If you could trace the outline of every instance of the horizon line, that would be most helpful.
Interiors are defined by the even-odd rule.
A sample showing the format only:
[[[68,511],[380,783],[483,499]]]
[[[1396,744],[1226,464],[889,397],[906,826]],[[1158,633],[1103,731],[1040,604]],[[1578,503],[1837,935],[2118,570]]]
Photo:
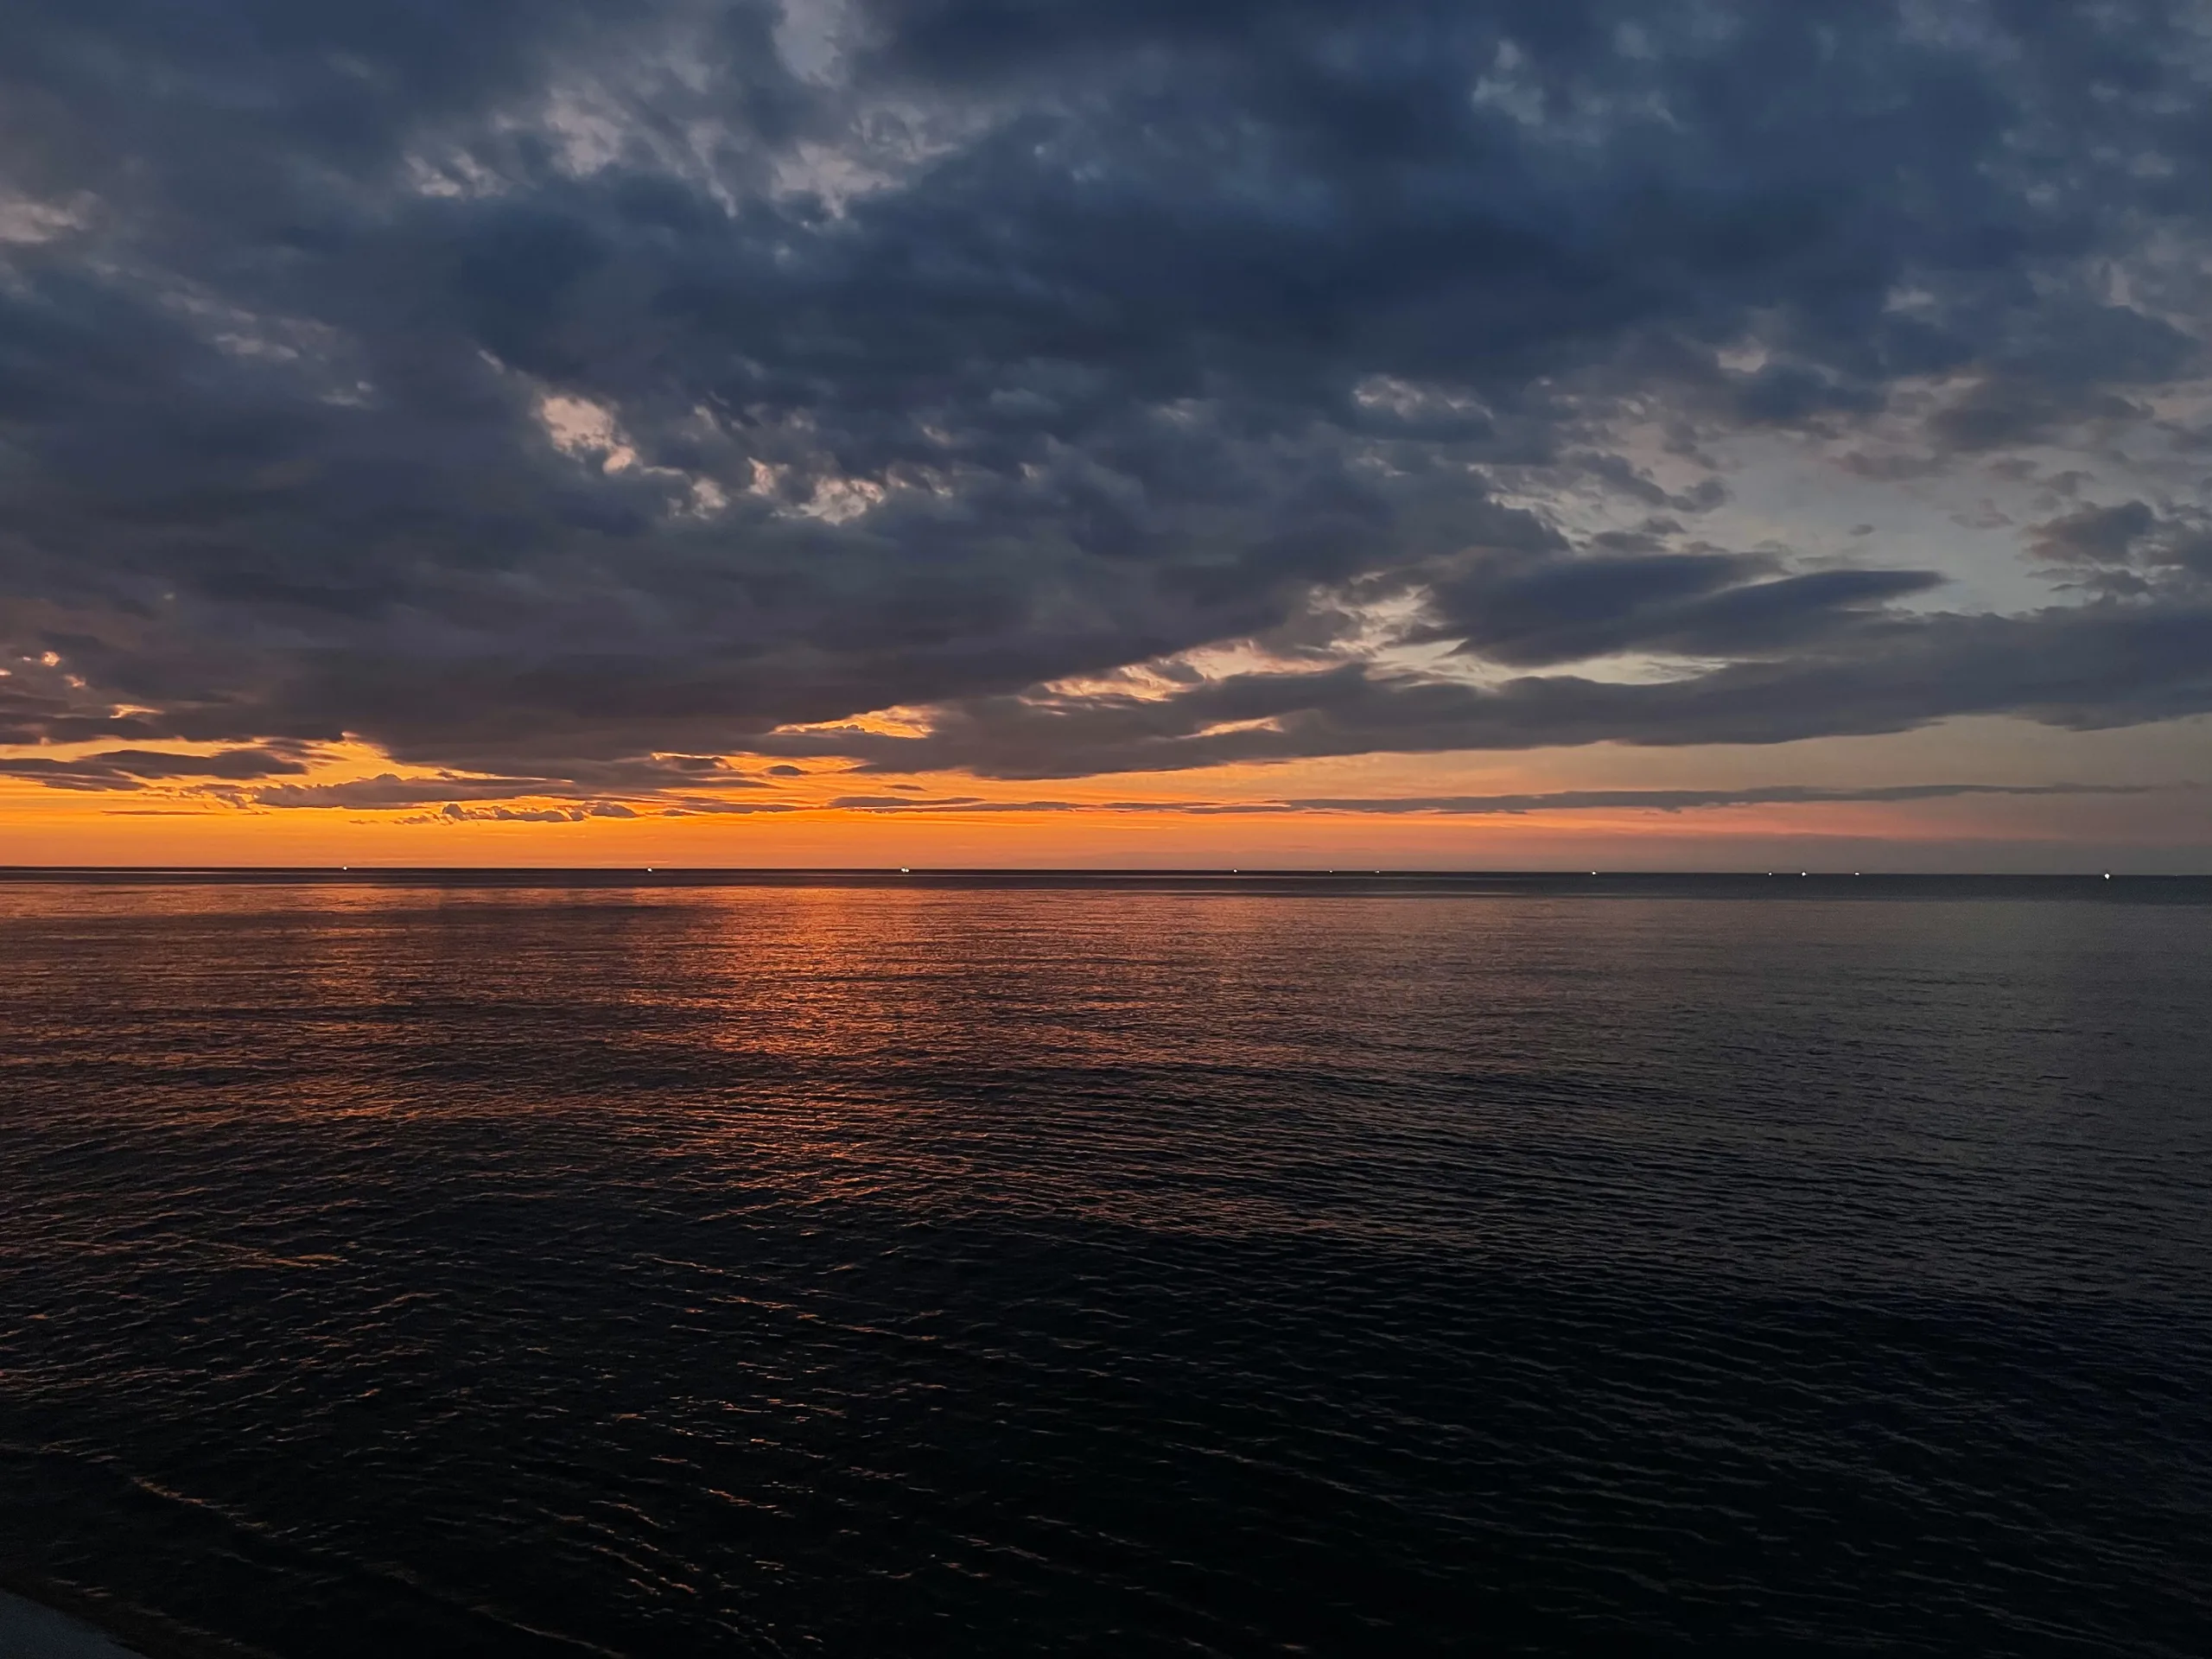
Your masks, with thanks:
[[[2082,868],[2050,871],[1720,868],[1483,868],[1321,866],[961,866],[791,865],[282,864],[0,864],[0,880],[48,877],[217,876],[496,876],[837,877],[899,878],[982,877],[1429,879],[1761,879],[2084,880],[2184,880],[2212,879],[2212,870],[2149,872]]]

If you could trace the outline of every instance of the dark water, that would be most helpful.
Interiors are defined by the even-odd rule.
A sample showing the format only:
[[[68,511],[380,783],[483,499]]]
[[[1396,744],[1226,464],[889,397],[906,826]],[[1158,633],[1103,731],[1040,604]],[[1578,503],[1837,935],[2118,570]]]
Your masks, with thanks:
[[[1901,1653],[2212,1653],[2212,885],[2184,882],[920,882],[842,886],[0,883],[0,1567],[274,1655]]]

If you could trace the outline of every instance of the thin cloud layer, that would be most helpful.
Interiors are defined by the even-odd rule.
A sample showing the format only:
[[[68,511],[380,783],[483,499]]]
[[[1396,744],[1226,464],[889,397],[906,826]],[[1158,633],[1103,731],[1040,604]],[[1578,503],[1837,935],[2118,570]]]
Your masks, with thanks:
[[[1973,797],[2128,796],[2156,793],[2151,786],[2070,784],[2029,785],[1934,784],[1849,788],[1778,785],[1736,790],[1595,790],[1478,796],[1312,798],[1225,802],[1144,800],[1100,802],[1052,800],[993,800],[977,797],[913,798],[849,795],[830,803],[837,809],[877,814],[1072,813],[1153,814],[1203,817],[1320,813],[1362,816],[1517,817],[1529,814],[1631,810],[1670,813],[1750,806],[1911,803]]]
[[[135,749],[111,750],[64,759],[38,756],[0,758],[0,776],[29,779],[58,788],[92,791],[141,790],[152,782],[215,779],[238,781],[306,773],[310,767],[296,755],[257,747],[227,749],[205,755]]]
[[[1991,713],[2091,728],[2212,710],[2212,607],[2202,465],[2212,51],[2195,5],[1440,0],[1100,5],[1055,0],[496,0],[438,7],[18,0],[0,26],[0,746],[100,745],[102,759],[6,769],[74,788],[297,775],[299,747],[350,739],[453,779],[265,786],[263,803],[575,813],[647,798],[729,811],[733,753],[1039,779],[1357,753],[1789,741]],[[2018,546],[2050,603],[2000,615],[1954,605],[1929,549],[1726,544],[1727,447],[1756,438],[1899,478],[2005,465],[2072,492]],[[231,772],[144,771],[173,743],[224,746]]]

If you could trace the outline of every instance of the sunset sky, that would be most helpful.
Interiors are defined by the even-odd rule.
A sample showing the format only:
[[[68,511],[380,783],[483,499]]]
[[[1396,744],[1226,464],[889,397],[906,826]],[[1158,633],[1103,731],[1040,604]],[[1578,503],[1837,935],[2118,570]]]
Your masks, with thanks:
[[[2212,859],[2212,15],[2195,3],[1261,0],[19,0],[0,11],[0,864],[699,864],[2202,870]]]

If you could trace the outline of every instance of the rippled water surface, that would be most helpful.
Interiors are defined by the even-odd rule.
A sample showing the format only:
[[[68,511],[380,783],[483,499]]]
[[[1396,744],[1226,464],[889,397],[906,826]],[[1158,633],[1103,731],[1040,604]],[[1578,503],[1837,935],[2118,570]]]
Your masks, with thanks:
[[[0,1567],[270,1655],[1901,1653],[2212,1653],[2212,889],[2191,887],[1679,884],[624,887],[620,885],[0,884]]]

